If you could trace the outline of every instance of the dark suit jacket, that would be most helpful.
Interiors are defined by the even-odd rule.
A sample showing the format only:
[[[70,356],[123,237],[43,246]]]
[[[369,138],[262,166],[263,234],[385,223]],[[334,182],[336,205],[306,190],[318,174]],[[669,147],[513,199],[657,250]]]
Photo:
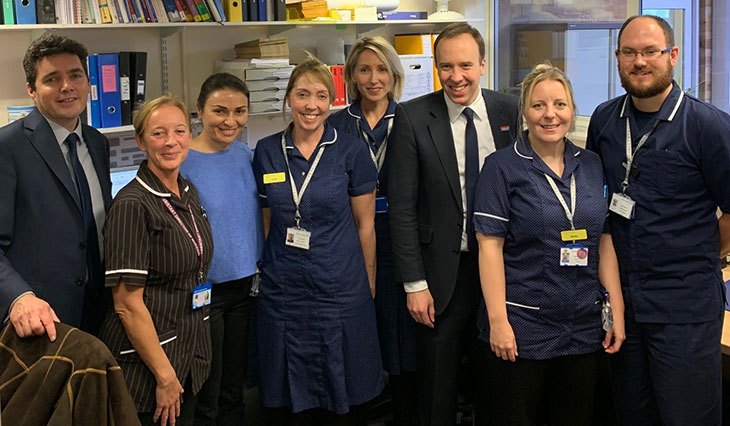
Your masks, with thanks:
[[[463,221],[463,211],[457,161],[444,93],[441,90],[398,105],[387,153],[390,162],[388,183],[390,219],[397,279],[400,283],[426,279],[435,304],[436,314],[442,313],[450,301],[456,282],[460,252]],[[482,89],[496,150],[512,144],[520,130],[518,100],[515,96]]]
[[[49,302],[61,321],[74,326],[80,326],[84,304],[84,289],[87,273],[85,228],[78,193],[58,143],[48,122],[38,110],[34,109],[27,117],[0,128],[0,315],[7,315],[10,305],[17,296],[30,289],[39,297]],[[107,138],[91,127],[83,125],[82,133],[93,161],[100,184],[106,209],[111,201],[111,185],[109,173],[109,150]],[[104,283],[91,283],[95,288],[102,289]]]

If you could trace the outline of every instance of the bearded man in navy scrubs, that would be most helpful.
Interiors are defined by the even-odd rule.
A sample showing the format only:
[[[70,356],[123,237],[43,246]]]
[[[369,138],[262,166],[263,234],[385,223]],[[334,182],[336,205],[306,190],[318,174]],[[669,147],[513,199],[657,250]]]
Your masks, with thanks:
[[[616,56],[622,84],[627,94],[600,105],[592,115],[586,145],[602,157],[610,204],[608,221],[618,258],[626,310],[626,340],[620,352],[610,358],[618,420],[621,425],[720,425],[722,420],[721,391],[721,337],[724,300],[720,256],[730,250],[730,215],[716,216],[717,208],[730,213],[730,115],[683,92],[672,78],[672,70],[678,60],[679,50],[674,44],[673,31],[665,20],[653,16],[635,16],[626,21],[620,31]]]

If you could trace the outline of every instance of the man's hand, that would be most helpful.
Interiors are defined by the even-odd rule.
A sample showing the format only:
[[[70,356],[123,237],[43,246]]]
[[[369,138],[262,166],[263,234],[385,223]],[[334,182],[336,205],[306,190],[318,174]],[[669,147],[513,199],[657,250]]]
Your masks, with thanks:
[[[426,289],[417,292],[407,293],[407,306],[410,314],[416,322],[423,324],[434,329],[435,315],[434,301],[427,287]]]
[[[26,294],[17,299],[11,307],[9,319],[13,325],[18,336],[22,338],[37,335],[47,334],[50,341],[53,342],[56,338],[56,331],[54,322],[61,322],[55,313],[48,303],[32,294]]]

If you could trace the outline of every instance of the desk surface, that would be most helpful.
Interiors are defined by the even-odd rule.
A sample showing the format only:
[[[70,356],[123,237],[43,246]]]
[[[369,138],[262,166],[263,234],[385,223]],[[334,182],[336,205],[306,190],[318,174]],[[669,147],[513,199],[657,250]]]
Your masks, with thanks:
[[[722,346],[722,352],[726,355],[730,355],[730,311],[725,311],[725,321],[722,325],[722,340],[721,338]],[[728,267],[722,270],[722,277],[725,281],[730,280],[730,265]]]

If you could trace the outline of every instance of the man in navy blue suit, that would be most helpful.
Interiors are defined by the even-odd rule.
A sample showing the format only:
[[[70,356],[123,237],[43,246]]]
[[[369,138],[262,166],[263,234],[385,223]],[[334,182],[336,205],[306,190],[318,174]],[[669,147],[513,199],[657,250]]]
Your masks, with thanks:
[[[80,43],[62,36],[52,34],[42,36],[31,43],[23,61],[27,91],[36,107],[29,115],[0,129],[0,315],[9,319],[20,337],[47,334],[51,341],[56,337],[54,321],[61,321],[93,333],[97,330],[103,315],[103,275],[101,235],[106,209],[111,200],[108,141],[102,134],[81,122],[79,116],[84,110],[90,90],[86,63],[87,49]]]

